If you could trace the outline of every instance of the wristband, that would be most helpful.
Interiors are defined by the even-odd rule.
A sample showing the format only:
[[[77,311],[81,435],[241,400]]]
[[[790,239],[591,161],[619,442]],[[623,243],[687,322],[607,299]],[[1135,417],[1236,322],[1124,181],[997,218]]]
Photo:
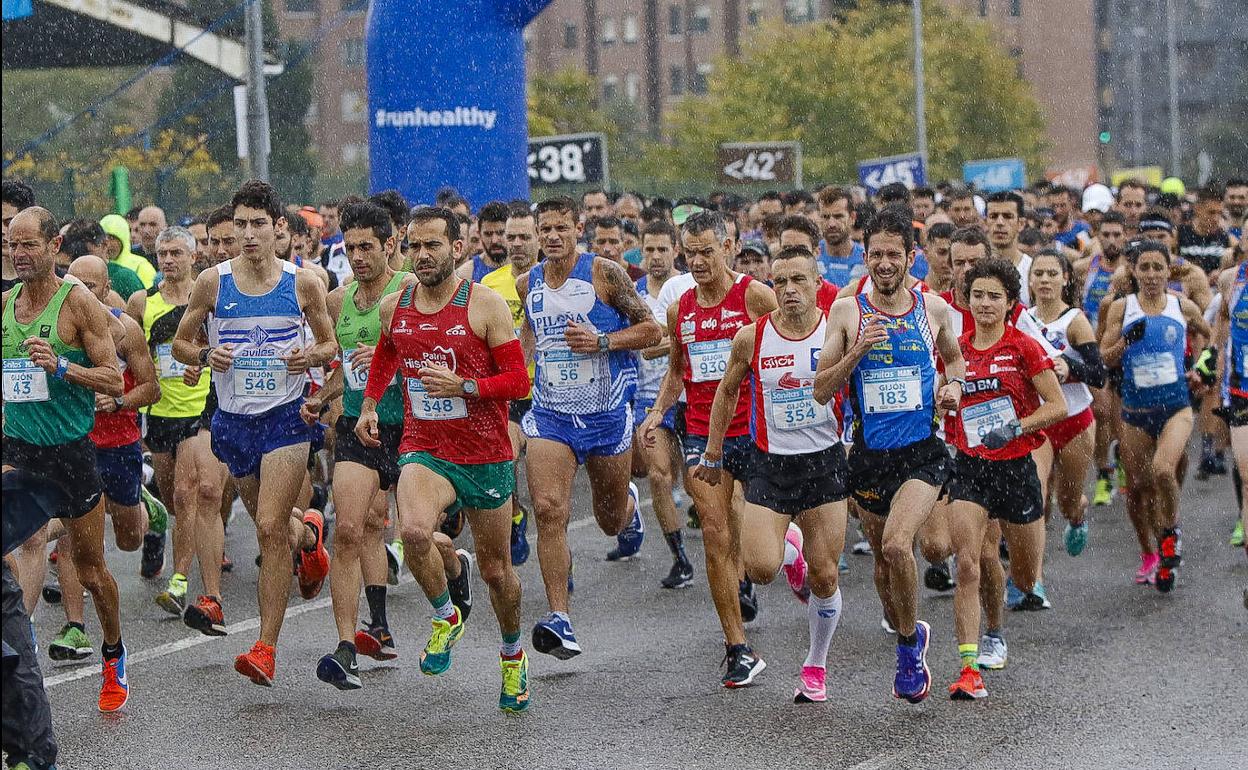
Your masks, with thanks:
[[[53,374],[55,378],[62,380],[65,378],[70,362],[68,358],[64,356],[59,356],[57,360],[57,366]]]
[[[958,383],[963,388],[966,384],[966,379],[958,377],[955,377],[948,380],[949,383]]]
[[[706,468],[715,469],[720,469],[723,465],[723,460],[711,461],[704,454],[700,457],[699,464]]]

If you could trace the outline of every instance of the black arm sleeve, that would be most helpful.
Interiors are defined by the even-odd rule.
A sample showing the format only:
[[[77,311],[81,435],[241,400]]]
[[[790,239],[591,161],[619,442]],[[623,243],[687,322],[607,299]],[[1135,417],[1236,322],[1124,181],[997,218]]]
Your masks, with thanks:
[[[1069,381],[1080,381],[1093,388],[1100,388],[1104,386],[1106,381],[1106,369],[1101,357],[1098,344],[1094,342],[1073,346],[1082,358],[1082,361],[1076,360],[1073,356],[1063,355],[1070,369]]]

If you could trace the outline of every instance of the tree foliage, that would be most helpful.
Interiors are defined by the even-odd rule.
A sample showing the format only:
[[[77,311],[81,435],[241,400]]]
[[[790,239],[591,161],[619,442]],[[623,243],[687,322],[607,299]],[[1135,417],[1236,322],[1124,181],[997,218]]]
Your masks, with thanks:
[[[749,39],[740,59],[720,59],[710,79],[708,96],[684,99],[671,113],[667,128],[670,144],[652,147],[646,165],[657,175],[671,179],[711,180],[715,174],[715,149],[718,143],[734,141],[801,140],[803,147],[805,178],[811,180],[855,180],[858,160],[915,151],[913,54],[910,9],[868,0],[836,21],[804,26],[774,24],[762,27]],[[1044,117],[1015,63],[992,39],[987,24],[937,2],[926,3],[923,17],[930,176],[960,177],[962,161],[1005,156],[1022,156],[1033,169],[1042,165]]]

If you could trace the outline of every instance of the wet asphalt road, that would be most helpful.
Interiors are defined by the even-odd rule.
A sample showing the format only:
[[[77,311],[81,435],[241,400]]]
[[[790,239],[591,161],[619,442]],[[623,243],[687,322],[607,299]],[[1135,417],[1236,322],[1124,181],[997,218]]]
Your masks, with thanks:
[[[769,666],[752,688],[730,692],[719,687],[720,634],[705,586],[701,542],[695,531],[687,539],[698,577],[693,589],[673,592],[658,588],[670,562],[661,536],[647,537],[641,560],[613,565],[602,558],[613,543],[593,525],[583,475],[578,481],[570,540],[577,571],[572,617],[585,654],[566,662],[531,652],[532,709],[520,716],[498,712],[497,629],[478,579],[475,611],[447,675],[425,678],[415,664],[428,632],[429,605],[409,579],[390,591],[389,616],[402,656],[391,664],[361,660],[364,689],[342,693],[315,679],[315,662],[336,643],[327,587],[318,599],[304,603],[294,591],[279,648],[274,688],[257,688],[232,671],[232,660],[257,638],[255,542],[251,523],[241,514],[227,536],[227,550],[238,567],[224,579],[228,638],[203,638],[151,602],[163,583],[139,579],[137,557],[109,547],[109,559],[121,588],[132,694],[122,714],[105,718],[97,712],[98,657],[84,665],[45,662],[63,768],[177,769],[210,768],[887,768],[1248,768],[1248,613],[1242,604],[1248,569],[1243,551],[1226,545],[1235,503],[1226,477],[1189,482],[1183,493],[1185,568],[1172,596],[1131,582],[1139,558],[1120,502],[1091,511],[1091,544],[1076,560],[1061,548],[1059,522],[1051,522],[1045,574],[1053,611],[1006,615],[1009,668],[986,674],[989,699],[973,703],[949,701],[944,690],[957,673],[951,597],[921,590],[920,616],[932,624],[932,698],[917,706],[891,698],[895,643],[879,628],[880,608],[870,578],[870,556],[849,556],[851,572],[842,576],[844,615],[829,655],[827,704],[794,705],[790,700],[807,641],[807,617],[782,580],[760,589],[763,611],[748,634]],[[526,630],[546,610],[535,554],[521,569]],[[64,621],[58,606],[40,606],[36,630],[44,646]],[[88,599],[88,629],[98,650],[98,626]]]

